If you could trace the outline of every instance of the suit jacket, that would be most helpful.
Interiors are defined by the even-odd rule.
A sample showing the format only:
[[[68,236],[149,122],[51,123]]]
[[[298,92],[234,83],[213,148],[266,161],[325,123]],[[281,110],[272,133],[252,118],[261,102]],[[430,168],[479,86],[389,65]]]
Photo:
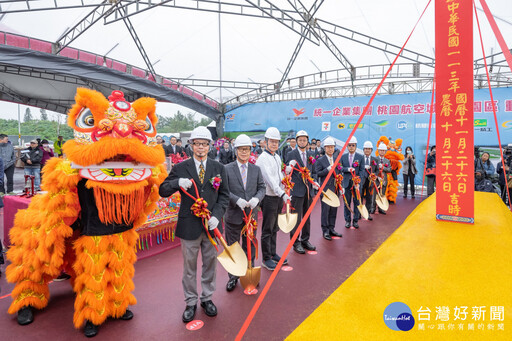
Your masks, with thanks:
[[[317,160],[314,165],[320,186],[324,182],[325,178],[329,172],[328,168],[330,165],[327,154]],[[335,193],[335,179],[334,175],[342,172],[333,165],[335,169],[333,173],[328,182],[324,188],[324,190],[331,189]],[[337,159],[338,153],[335,152],[333,155],[333,162]]]
[[[363,171],[361,175],[361,180],[362,178],[361,184],[364,184],[365,180],[370,177],[368,172],[372,172],[377,175],[378,171],[378,162],[377,158],[371,155],[370,156],[370,169],[367,171],[365,167],[366,165],[366,157],[367,156],[363,155]]]
[[[224,214],[229,201],[229,194],[228,181],[224,166],[213,160],[207,158],[204,182],[201,186],[193,157],[175,165],[171,170],[171,173],[161,185],[159,191],[160,196],[167,197],[179,190],[181,195],[181,203],[176,230],[176,236],[185,240],[196,240],[205,230],[202,220],[191,213],[190,207],[195,203],[179,186],[179,178],[193,179],[198,187],[199,194],[207,203],[212,216],[215,216],[220,222]],[[213,177],[219,175],[222,180],[219,188],[215,190],[209,180]],[[196,197],[195,189],[193,185],[187,192]],[[221,223],[217,226],[221,229]]]
[[[343,181],[342,185],[344,188],[348,188],[352,186],[352,175],[349,170],[350,166],[349,159],[349,152],[342,155],[340,162],[341,162],[343,177]],[[353,164],[352,166],[355,170],[355,175],[362,177],[364,170],[364,163],[363,156],[356,152],[353,159]],[[358,166],[354,168],[354,164],[357,160]]]
[[[292,176],[292,181],[295,185],[291,191],[292,196],[300,197],[304,197],[308,192],[308,187],[310,196],[311,196],[312,192],[312,185],[307,180],[305,185],[300,172],[294,170]],[[308,158],[314,154],[306,152],[306,165],[302,161],[302,159],[298,147],[294,150],[288,153],[287,165],[293,160],[297,160],[297,166],[304,167],[305,165],[310,170],[310,174],[313,179],[316,179],[316,169],[312,166],[314,165],[309,162]]]
[[[230,163],[234,161],[234,155],[232,150],[230,149],[227,150],[227,151],[223,148],[221,148],[219,154],[219,161],[220,163],[225,165]]]
[[[173,154],[183,154],[184,152],[184,148],[177,145],[175,145],[175,150],[173,153],[173,149],[171,144],[169,144],[169,145],[165,147],[166,156],[169,156]]]
[[[226,222],[233,224],[243,224],[243,215],[241,209],[235,203],[241,198],[247,201],[254,197],[259,198],[260,204],[265,195],[266,189],[262,174],[260,168],[254,164],[248,163],[246,188],[244,189],[238,162],[233,162],[225,166],[230,194],[229,199],[229,203],[224,218]],[[253,215],[257,216],[257,211],[253,209]],[[246,212],[247,213],[251,210],[247,207]]]

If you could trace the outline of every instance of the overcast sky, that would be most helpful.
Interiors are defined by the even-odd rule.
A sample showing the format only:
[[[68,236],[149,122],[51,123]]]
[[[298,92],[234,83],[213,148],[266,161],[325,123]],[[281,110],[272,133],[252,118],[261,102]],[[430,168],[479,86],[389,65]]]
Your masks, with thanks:
[[[185,78],[220,79],[219,54],[219,17],[217,13],[158,7],[131,17],[132,22],[157,73],[170,78]],[[275,20],[223,14],[221,20],[222,80],[268,82],[279,82],[299,39],[299,35]],[[325,0],[317,13],[316,17],[376,38],[401,46],[404,42],[429,0]],[[49,41],[56,41],[66,29],[77,23],[79,19],[91,11],[91,7],[78,9],[43,11],[5,15],[0,22],[0,29]],[[101,20],[73,42],[71,46],[103,55],[119,43],[109,57],[144,68],[145,64],[122,21],[106,25]],[[325,46],[306,41],[289,75],[292,77],[341,68],[341,65]],[[337,36],[332,36],[332,40],[354,66],[384,64],[395,57]],[[434,4],[433,0],[406,48],[434,57]],[[508,45],[512,48],[512,11],[511,0],[487,0]],[[482,12],[478,11],[487,55],[497,51],[499,47]],[[0,103],[0,117],[17,118],[17,105]],[[179,109],[177,105],[159,104],[158,113],[168,115]],[[475,21],[475,60],[482,55]],[[220,100],[220,91],[203,88],[198,90]],[[274,0],[273,3],[283,8],[291,8],[286,0]],[[222,94],[223,100],[241,92],[224,90]],[[19,4],[2,4],[3,10],[14,9]],[[54,0],[37,1],[38,6],[42,6]],[[314,0],[303,0],[304,5],[309,8]],[[78,0],[66,0],[65,4],[78,3]],[[230,0],[233,2],[248,3],[242,0]],[[190,110],[181,108],[184,113]]]

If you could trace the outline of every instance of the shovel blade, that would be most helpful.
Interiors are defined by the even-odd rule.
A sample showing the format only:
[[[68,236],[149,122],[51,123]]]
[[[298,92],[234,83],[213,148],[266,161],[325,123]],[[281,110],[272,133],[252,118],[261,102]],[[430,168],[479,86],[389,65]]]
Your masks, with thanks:
[[[329,190],[325,191],[323,196],[322,199],[323,202],[332,207],[339,207],[341,204],[339,198],[332,190],[328,189]]]
[[[376,200],[376,202],[379,208],[385,211],[387,211],[389,207],[389,203],[386,197],[384,196],[377,195]]]
[[[251,290],[256,288],[260,281],[261,275],[261,267],[255,267],[251,268],[248,268],[247,271],[246,275],[242,277],[240,277],[240,281],[243,288],[247,290]]]
[[[235,241],[235,243],[223,250],[217,257],[217,258],[226,271],[236,276],[241,277],[246,275],[247,269],[248,264],[247,257],[239,243]]]
[[[367,209],[366,206],[361,204],[362,205],[358,205],[357,207],[362,217],[366,220],[368,220],[369,214]]]
[[[288,233],[292,231],[295,226],[297,222],[298,217],[297,213],[290,213],[288,214],[284,213],[278,215],[278,224],[279,228],[285,233]]]

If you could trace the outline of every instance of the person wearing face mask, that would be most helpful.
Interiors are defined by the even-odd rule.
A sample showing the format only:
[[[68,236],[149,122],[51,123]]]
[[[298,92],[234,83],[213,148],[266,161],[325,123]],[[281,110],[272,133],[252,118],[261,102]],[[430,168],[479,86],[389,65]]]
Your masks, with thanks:
[[[426,167],[427,173],[426,178],[427,176],[427,195],[429,196],[435,192],[436,178],[435,170],[436,166],[436,146],[432,146],[430,150],[430,152],[427,158],[427,163]],[[432,170],[434,171],[430,171],[430,175],[428,170]]]
[[[403,169],[404,189],[404,193],[403,197],[407,199],[408,187],[408,183],[410,185],[411,198],[415,199],[415,189],[414,180],[417,173],[416,164],[416,160],[412,150],[412,147],[408,146],[405,151],[405,157],[403,161]]]
[[[479,168],[478,167],[475,171],[475,191],[480,191],[485,192],[494,193],[494,188],[491,181],[485,178],[484,173],[485,175],[485,171]]]

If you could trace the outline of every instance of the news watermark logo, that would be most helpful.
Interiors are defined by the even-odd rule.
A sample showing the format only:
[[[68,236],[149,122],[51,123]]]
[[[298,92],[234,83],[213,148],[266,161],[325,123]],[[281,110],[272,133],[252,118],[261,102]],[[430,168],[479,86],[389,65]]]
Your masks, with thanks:
[[[400,302],[393,302],[387,306],[384,312],[383,318],[385,323],[387,327],[393,330],[400,331],[407,331],[411,330],[414,326],[415,320],[412,314],[412,310],[404,303]]]

